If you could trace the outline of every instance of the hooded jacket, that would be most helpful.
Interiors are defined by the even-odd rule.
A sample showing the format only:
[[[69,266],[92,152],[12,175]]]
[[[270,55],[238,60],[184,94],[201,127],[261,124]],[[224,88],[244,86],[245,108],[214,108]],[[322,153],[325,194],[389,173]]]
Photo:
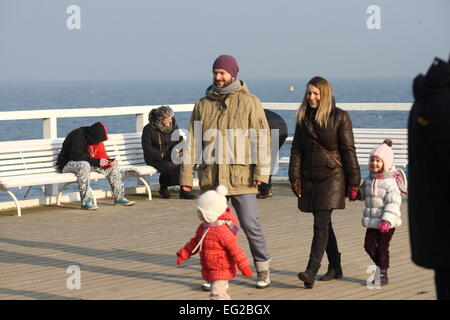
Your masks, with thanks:
[[[408,206],[412,260],[419,266],[436,269],[450,269],[450,217],[449,210],[450,204],[449,189],[450,173],[448,167],[450,155],[450,64],[436,58],[426,75],[418,75],[413,82],[413,90],[415,101],[410,112],[408,126],[408,156],[409,160],[408,171],[409,176],[408,191]]]
[[[223,224],[215,227],[210,227],[203,240],[200,252],[200,258],[202,269],[202,275],[205,281],[209,282],[219,280],[229,280],[235,277],[237,273],[237,267],[241,270],[251,264],[247,259],[245,254],[237,241],[237,235],[235,235],[227,224]],[[176,253],[185,260],[189,259],[193,253],[194,248],[199,244],[207,228],[207,223],[202,223],[198,228],[194,237],[181,249]],[[230,208],[228,208],[217,220],[228,220],[237,226],[238,224],[236,216]]]
[[[298,200],[298,206],[301,211],[308,212],[333,209],[345,209],[345,196],[348,188],[359,188],[360,182],[360,170],[356,155],[351,119],[346,111],[336,107],[333,98],[333,103],[326,128],[319,127],[315,121],[315,109],[308,107],[304,119],[301,124],[297,123],[291,149],[291,154],[289,166],[289,179],[292,183],[295,179],[300,179],[301,191],[301,196]],[[321,148],[321,146],[327,149],[343,166],[338,165],[330,155]]]
[[[104,158],[108,159],[103,143],[104,140],[105,142],[108,138],[105,126],[100,121],[90,126],[81,127],[70,132],[64,141],[56,163],[57,168],[61,172],[66,164],[70,161],[88,161],[93,167],[100,167],[100,159]]]
[[[149,123],[144,128],[142,133],[141,142],[144,154],[145,161],[148,165],[152,166],[162,173],[172,170],[177,167],[171,160],[171,150],[184,139],[181,135],[177,141],[171,141],[173,132],[178,129],[175,117],[172,118],[172,124],[173,130],[170,132],[162,132],[156,122],[161,120],[158,118],[149,117]],[[179,151],[182,151],[182,147],[180,146]]]
[[[267,184],[269,178],[271,162],[270,139],[270,129],[260,100],[249,92],[246,84],[241,79],[241,88],[229,93],[225,98],[213,91],[211,85],[206,91],[206,96],[195,104],[190,121],[188,140],[186,145],[180,172],[180,185],[193,186],[194,165],[200,164],[198,169],[199,183],[202,192],[213,189],[220,185],[224,185],[229,191],[229,195],[251,194],[257,192],[257,186],[253,185],[253,180],[258,180]],[[209,161],[205,161],[204,155],[210,155]],[[255,139],[250,139],[250,130],[254,135]],[[231,139],[231,134],[235,134],[235,138]],[[202,137],[197,137],[198,132]]]

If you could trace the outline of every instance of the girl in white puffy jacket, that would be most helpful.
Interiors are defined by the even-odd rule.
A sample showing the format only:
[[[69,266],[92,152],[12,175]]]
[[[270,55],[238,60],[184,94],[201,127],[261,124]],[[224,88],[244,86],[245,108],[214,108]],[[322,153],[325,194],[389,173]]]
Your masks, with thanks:
[[[401,197],[401,193],[396,180],[396,171],[393,165],[394,155],[392,149],[392,140],[386,139],[383,144],[373,150],[370,155],[369,165],[370,173],[365,179],[360,189],[360,199],[365,201],[365,208],[363,214],[362,225],[367,228],[364,247],[366,251],[380,270],[380,284],[384,285],[388,283],[387,269],[389,268],[389,245],[396,228],[402,225],[400,206],[402,201]]]

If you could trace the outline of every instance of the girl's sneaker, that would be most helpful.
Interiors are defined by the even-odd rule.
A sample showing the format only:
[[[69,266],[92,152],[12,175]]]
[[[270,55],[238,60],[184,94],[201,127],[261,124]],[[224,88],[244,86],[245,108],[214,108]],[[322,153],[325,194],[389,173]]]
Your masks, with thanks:
[[[211,284],[210,282],[206,282],[202,284],[202,289],[205,291],[211,291]]]
[[[81,207],[81,209],[88,210],[96,210],[99,208],[95,205],[94,205],[93,201],[91,199],[87,199]]]
[[[135,204],[135,202],[134,201],[130,201],[124,197],[120,198],[114,201],[114,205],[131,206]]]

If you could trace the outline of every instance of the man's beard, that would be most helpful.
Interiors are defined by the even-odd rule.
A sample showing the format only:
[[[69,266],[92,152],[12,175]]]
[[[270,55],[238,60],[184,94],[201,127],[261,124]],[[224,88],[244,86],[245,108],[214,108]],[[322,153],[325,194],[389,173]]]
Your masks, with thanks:
[[[233,83],[235,80],[236,79],[232,78],[228,81],[218,81],[214,80],[214,83],[217,88],[224,88]]]

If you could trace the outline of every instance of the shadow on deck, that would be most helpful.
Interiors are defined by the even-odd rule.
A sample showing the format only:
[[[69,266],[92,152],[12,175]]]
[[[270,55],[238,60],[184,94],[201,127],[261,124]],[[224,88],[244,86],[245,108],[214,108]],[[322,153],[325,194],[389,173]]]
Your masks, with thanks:
[[[21,218],[16,217],[13,211],[0,213],[0,299],[184,299],[195,300],[208,299],[208,293],[202,291],[199,258],[195,256],[177,267],[175,252],[192,237],[199,223],[195,213],[194,201],[176,199],[174,191],[174,199],[159,199],[156,195],[152,201],[147,201],[143,195],[130,196],[138,203],[133,207],[114,207],[110,199],[99,200],[99,210],[94,212],[79,210],[78,203],[67,203],[60,207],[50,206],[33,209],[25,209]],[[349,300],[372,299],[436,299],[433,272],[416,266],[411,262],[406,208],[406,201],[402,206],[403,226],[396,231],[391,243],[391,267],[389,271],[390,284],[380,289],[369,289],[365,283],[371,275],[367,268],[373,264],[363,249],[365,230],[361,225],[363,202],[347,203],[347,209],[333,212],[332,219],[342,257],[344,279],[326,282],[317,281],[313,290],[307,290],[297,278],[297,273],[306,267],[312,236],[312,215],[298,211],[296,200],[286,185],[275,186],[274,197],[257,201],[269,251],[272,255],[271,274],[271,287],[264,290],[255,289],[253,280],[239,275],[230,282],[229,293],[232,299],[254,300],[285,299],[345,299]],[[79,266],[81,289],[68,289],[69,278],[73,276],[71,266]],[[239,242],[251,261],[251,257],[245,235],[240,231]],[[327,261],[325,257],[319,275],[326,273]]]

